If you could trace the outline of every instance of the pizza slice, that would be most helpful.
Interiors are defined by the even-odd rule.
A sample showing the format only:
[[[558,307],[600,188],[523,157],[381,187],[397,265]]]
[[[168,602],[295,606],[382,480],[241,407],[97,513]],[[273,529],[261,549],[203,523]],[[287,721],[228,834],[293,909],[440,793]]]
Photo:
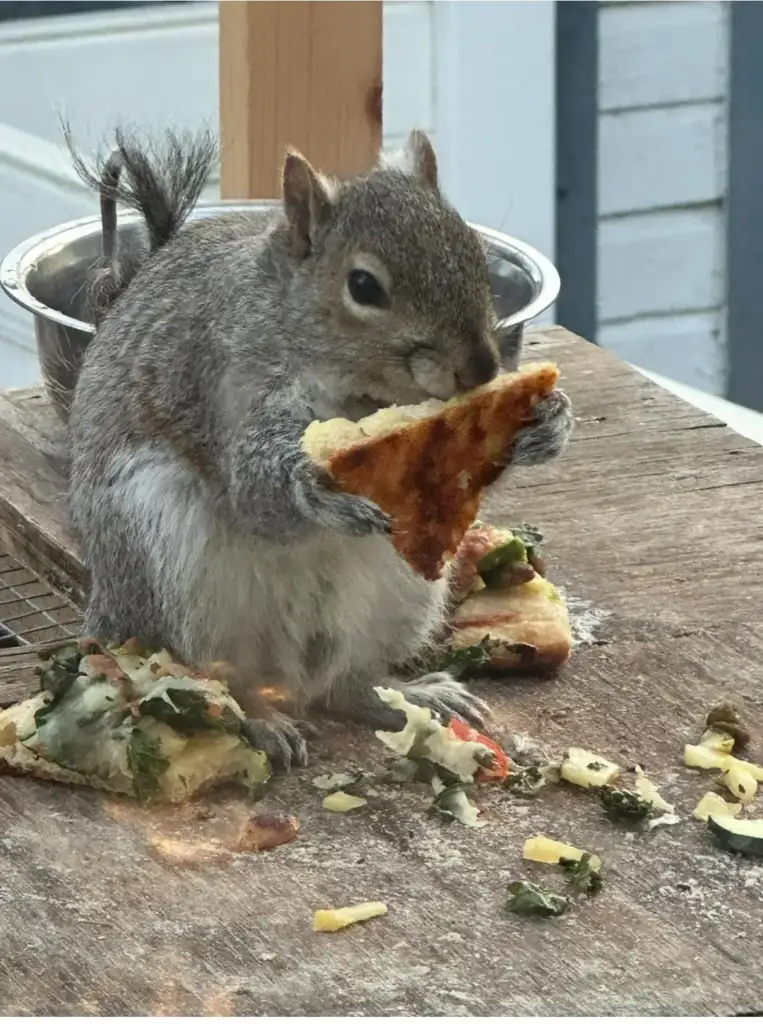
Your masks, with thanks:
[[[50,651],[40,668],[41,693],[0,712],[0,770],[134,796],[143,801],[177,804],[222,782],[237,782],[251,789],[265,782],[271,773],[266,755],[250,746],[242,732],[244,714],[221,681],[201,677],[173,660],[169,653],[141,651],[134,641],[119,647],[104,647],[90,640],[68,642]]]
[[[489,383],[446,403],[433,399],[415,406],[385,408],[355,423],[342,419],[312,422],[303,436],[303,447],[313,461],[326,469],[337,489],[371,499],[392,518],[394,546],[418,574],[432,581],[440,577],[477,515],[483,490],[495,482],[503,471],[505,455],[518,432],[532,420],[534,406],[554,389],[559,371],[553,363],[530,364],[519,371],[500,375]]]
[[[459,549],[452,576],[455,606],[450,619],[451,634],[449,644],[451,654],[467,660],[472,653],[479,669],[535,671],[554,670],[566,662],[571,653],[572,639],[568,614],[563,597],[550,581],[545,578],[543,564],[537,549],[542,538],[536,529],[525,524],[513,530],[505,530],[477,522],[468,532]]]

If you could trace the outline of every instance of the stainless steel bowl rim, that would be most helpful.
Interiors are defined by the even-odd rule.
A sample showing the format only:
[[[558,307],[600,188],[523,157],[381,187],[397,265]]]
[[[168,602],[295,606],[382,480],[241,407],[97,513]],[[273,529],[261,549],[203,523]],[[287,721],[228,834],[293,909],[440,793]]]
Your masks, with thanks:
[[[94,215],[63,223],[30,237],[13,248],[0,263],[0,286],[11,299],[32,313],[61,326],[89,334],[95,333],[93,325],[69,316],[42,303],[31,294],[26,285],[27,276],[41,257],[66,246],[91,233],[93,227],[100,228],[100,216]],[[500,329],[527,322],[546,310],[556,301],[560,288],[560,279],[557,269],[551,261],[527,243],[498,231],[470,222],[471,226],[496,245],[519,259],[522,268],[531,279],[537,290],[536,297],[515,313],[499,322]],[[236,200],[222,200],[212,203],[199,203],[190,215],[190,219],[224,210],[276,210],[282,206],[278,200],[254,200],[247,202]],[[120,223],[142,222],[142,215],[129,210],[120,216]]]

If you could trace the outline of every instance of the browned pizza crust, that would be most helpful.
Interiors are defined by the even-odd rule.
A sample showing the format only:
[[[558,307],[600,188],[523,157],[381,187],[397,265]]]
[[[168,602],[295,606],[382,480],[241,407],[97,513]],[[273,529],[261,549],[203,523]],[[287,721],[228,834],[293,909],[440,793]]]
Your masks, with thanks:
[[[486,636],[502,645],[492,651],[488,668],[505,671],[514,669],[553,670],[564,664],[571,654],[572,640],[567,609],[563,599],[548,581],[538,577],[530,583],[503,589],[486,589],[467,597],[455,610],[451,618],[452,635],[451,646],[461,648],[480,644]]]
[[[427,402],[420,406],[386,409],[354,424],[343,419],[311,424],[303,440],[304,448],[316,462],[324,466],[339,489],[371,499],[392,518],[394,546],[418,573],[431,581],[441,577],[446,561],[453,557],[478,512],[482,491],[497,480],[504,467],[502,460],[516,434],[532,419],[534,406],[554,389],[559,371],[553,363],[532,364],[515,373],[504,374],[458,400],[447,403]]]

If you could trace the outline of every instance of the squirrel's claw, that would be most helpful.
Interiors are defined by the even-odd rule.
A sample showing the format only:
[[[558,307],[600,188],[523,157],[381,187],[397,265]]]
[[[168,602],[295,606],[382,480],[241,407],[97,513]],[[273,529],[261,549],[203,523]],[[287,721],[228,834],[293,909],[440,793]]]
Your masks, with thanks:
[[[409,683],[395,684],[403,693],[407,701],[422,707],[428,707],[442,719],[444,723],[455,717],[473,726],[483,727],[490,714],[489,706],[446,672],[431,672]],[[403,721],[401,713],[387,708],[397,718],[392,728],[401,728]]]
[[[535,407],[535,420],[517,435],[510,449],[507,464],[537,464],[549,461],[561,455],[567,445],[574,423],[571,403],[567,395],[561,390],[555,390]]]
[[[297,723],[281,713],[275,712],[266,718],[254,719],[247,719],[243,729],[245,737],[253,747],[266,753],[274,767],[289,770],[292,766],[303,767],[308,763],[307,745]]]

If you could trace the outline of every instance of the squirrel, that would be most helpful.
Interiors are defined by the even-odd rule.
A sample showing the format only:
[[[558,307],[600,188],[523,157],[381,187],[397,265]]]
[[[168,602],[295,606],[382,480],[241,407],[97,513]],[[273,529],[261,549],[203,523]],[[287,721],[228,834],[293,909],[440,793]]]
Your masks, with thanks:
[[[415,661],[443,630],[448,598],[448,576],[432,583],[415,574],[390,543],[388,515],[364,498],[336,491],[300,447],[302,434],[311,421],[339,416],[356,420],[383,406],[450,398],[492,379],[500,369],[486,254],[482,241],[441,194],[435,152],[426,134],[413,130],[400,153],[384,157],[368,173],[342,180],[321,174],[296,150],[287,150],[282,171],[282,208],[263,230],[263,216],[234,211],[192,221],[179,230],[182,215],[162,221],[172,225],[106,307],[81,369],[71,410],[70,518],[92,581],[84,629],[102,641],[118,643],[133,635],[195,666],[222,661],[236,668],[225,680],[247,716],[247,736],[279,766],[306,765],[305,729],[265,700],[261,688],[285,686],[307,707],[352,717],[378,728],[400,728],[402,716],[379,701],[374,686],[398,687],[409,701],[481,726],[489,707],[444,671],[405,682],[394,667]],[[536,407],[536,416],[506,453],[507,464],[544,462],[563,452],[573,421],[568,397],[558,389]],[[182,189],[170,198],[169,212],[185,210]]]
[[[116,146],[105,160],[97,161],[95,171],[88,166],[76,150],[70,125],[62,118],[61,127],[74,169],[84,183],[99,194],[102,232],[102,255],[88,271],[86,313],[97,328],[113,303],[130,282],[145,259],[169,241],[183,225],[201,195],[217,157],[217,142],[209,130],[195,133],[166,130],[162,139],[145,143],[121,127],[115,130]],[[147,240],[136,238],[129,246],[118,236],[117,205],[141,212],[148,236]]]

